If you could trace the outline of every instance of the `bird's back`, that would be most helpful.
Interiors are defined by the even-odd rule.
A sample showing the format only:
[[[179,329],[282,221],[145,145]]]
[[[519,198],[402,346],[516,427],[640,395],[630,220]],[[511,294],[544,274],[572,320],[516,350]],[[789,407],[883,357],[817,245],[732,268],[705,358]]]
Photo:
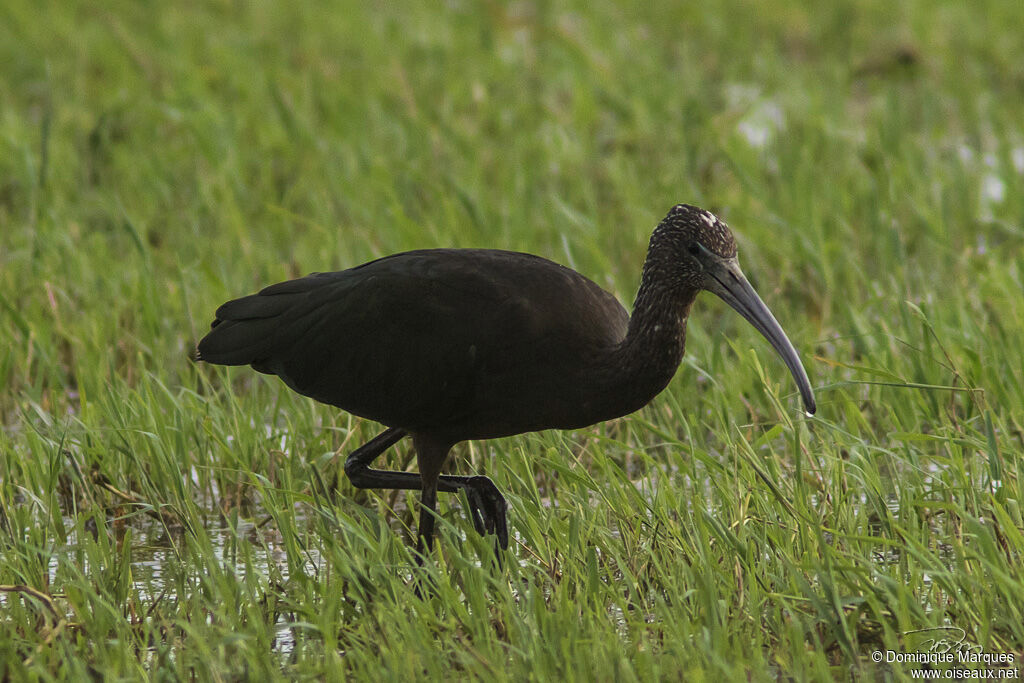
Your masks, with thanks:
[[[591,362],[622,341],[628,328],[628,314],[613,296],[574,271],[537,256],[496,250],[440,249],[399,253],[344,271],[315,274],[270,286],[256,294],[231,301],[218,308],[211,332],[198,345],[201,360],[228,365],[249,364],[261,372],[276,374],[297,392],[389,426],[440,433],[455,440],[492,437],[546,428],[578,426],[580,392]]]

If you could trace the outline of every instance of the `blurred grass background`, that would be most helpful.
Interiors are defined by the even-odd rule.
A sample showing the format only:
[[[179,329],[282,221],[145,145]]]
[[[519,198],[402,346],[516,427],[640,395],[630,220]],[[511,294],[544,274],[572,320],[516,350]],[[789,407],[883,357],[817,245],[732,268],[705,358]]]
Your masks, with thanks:
[[[0,12],[0,582],[0,678],[41,680],[79,678],[461,678],[567,680],[906,678],[910,668],[872,662],[874,650],[917,651],[914,630],[931,628],[989,652],[1024,654],[1024,525],[1020,511],[1024,410],[1024,4],[1012,2],[663,3],[547,2],[419,4],[222,2],[12,2]],[[744,269],[804,355],[818,394],[819,415],[805,421],[787,372],[758,334],[713,297],[701,296],[689,327],[687,357],[670,389],[638,414],[572,433],[543,433],[459,447],[452,470],[488,473],[508,495],[515,543],[502,569],[465,519],[457,499],[445,499],[433,598],[417,599],[409,585],[414,497],[356,493],[339,473],[344,454],[380,429],[292,394],[273,378],[193,364],[189,356],[219,303],[277,281],[415,247],[482,246],[530,251],[575,267],[631,304],[650,230],[677,201],[711,208],[738,232]],[[388,457],[395,468],[410,463],[405,445]]]

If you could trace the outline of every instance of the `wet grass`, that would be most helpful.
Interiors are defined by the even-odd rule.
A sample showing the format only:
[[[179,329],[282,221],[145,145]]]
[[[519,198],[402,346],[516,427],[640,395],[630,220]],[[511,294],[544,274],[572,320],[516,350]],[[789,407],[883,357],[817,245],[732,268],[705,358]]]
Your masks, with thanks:
[[[254,2],[168,5],[7,2],[0,12],[0,564],[0,678],[284,678],[569,680],[906,678],[912,666],[872,662],[874,651],[918,652],[924,628],[990,653],[1024,654],[1024,605],[1021,455],[1024,450],[1024,49],[1019,37],[1024,5],[994,1],[966,5],[929,3],[715,3],[629,12],[615,3],[448,4],[446,10]],[[411,587],[414,497],[355,492],[339,472],[344,455],[379,428],[291,394],[272,377],[194,364],[189,353],[220,302],[279,280],[420,246],[485,246],[526,250],[570,264],[631,303],[649,231],[680,200],[712,208],[739,232],[744,269],[804,355],[820,401],[818,417],[804,419],[787,372],[764,341],[732,311],[705,294],[695,306],[684,364],[668,390],[636,415],[570,433],[542,433],[460,446],[453,470],[488,473],[508,495],[514,546],[499,568],[454,499],[443,499],[438,561],[423,570],[436,592],[421,600]],[[405,445],[389,455],[392,467],[410,463]]]

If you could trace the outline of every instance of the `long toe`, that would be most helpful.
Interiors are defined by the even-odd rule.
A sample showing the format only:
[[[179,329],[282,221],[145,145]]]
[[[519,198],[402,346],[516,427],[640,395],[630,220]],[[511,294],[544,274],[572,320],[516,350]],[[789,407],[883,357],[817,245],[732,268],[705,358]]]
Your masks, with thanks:
[[[469,513],[475,529],[479,535],[486,535],[488,528],[485,520],[487,519],[486,508],[487,503],[481,495],[480,491],[474,487],[467,487],[466,492],[469,505]]]
[[[507,550],[509,546],[509,538],[506,513],[507,505],[503,496],[495,489],[496,498],[492,499],[494,506],[493,514],[494,522],[494,530],[497,535],[501,549]]]
[[[506,509],[507,505],[505,498],[491,480],[484,476],[477,476],[470,480],[471,488],[478,492],[483,502],[481,508],[488,533],[496,533],[501,549],[507,549],[509,544]]]

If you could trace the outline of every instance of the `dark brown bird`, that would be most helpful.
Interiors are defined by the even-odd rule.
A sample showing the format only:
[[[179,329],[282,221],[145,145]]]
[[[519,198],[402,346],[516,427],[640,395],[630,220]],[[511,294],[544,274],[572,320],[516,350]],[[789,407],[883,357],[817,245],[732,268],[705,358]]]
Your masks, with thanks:
[[[215,364],[244,365],[279,377],[296,392],[387,426],[386,430],[348,456],[344,469],[354,487],[422,490],[418,548],[422,552],[432,541],[437,491],[467,493],[473,523],[479,534],[495,533],[502,548],[509,546],[504,497],[488,477],[440,475],[451,446],[463,440],[492,438],[545,429],[575,429],[637,411],[668,385],[684,354],[686,321],[698,292],[708,290],[722,298],[767,338],[792,372],[808,413],[816,411],[809,379],[787,336],[739,269],[734,238],[726,224],[707,211],[683,204],[673,207],[652,234],[632,317],[610,293],[575,271],[531,254],[479,249],[433,249],[398,253],[341,272],[319,273],[266,287],[260,293],[224,303],[218,310],[210,332],[198,344],[198,358]],[[412,436],[420,474],[370,469],[371,462],[405,435]]]

